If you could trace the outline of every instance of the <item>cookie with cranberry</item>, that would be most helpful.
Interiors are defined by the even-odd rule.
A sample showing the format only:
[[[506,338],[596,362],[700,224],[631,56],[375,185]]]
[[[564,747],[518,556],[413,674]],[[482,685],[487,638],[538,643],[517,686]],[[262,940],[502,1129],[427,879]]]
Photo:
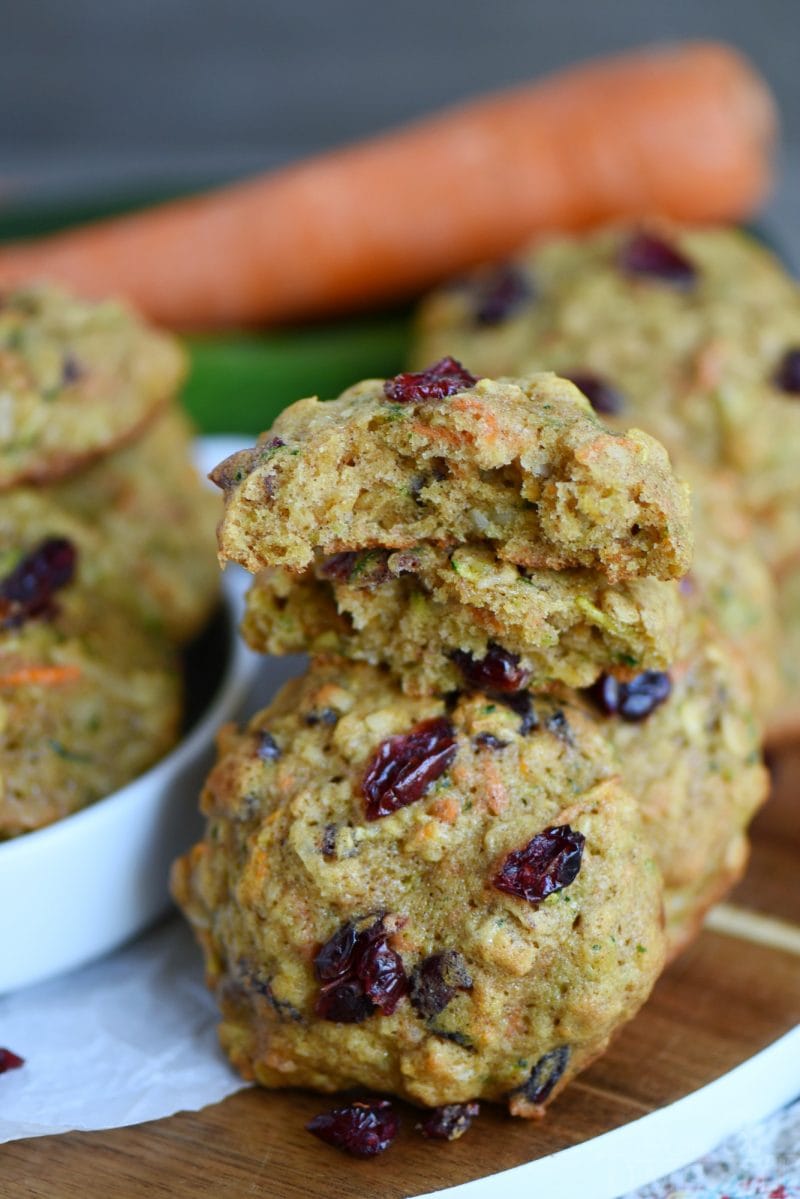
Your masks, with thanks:
[[[142,617],[182,643],[199,633],[219,598],[220,573],[216,557],[216,525],[221,509],[219,494],[200,477],[193,460],[194,429],[184,412],[173,403],[155,419],[139,439],[102,459],[89,469],[48,490],[57,507],[96,527],[104,543],[102,568],[107,577],[125,584]]]
[[[625,684],[608,677],[594,687],[592,703],[617,757],[623,785],[637,799],[655,859],[664,877],[666,926],[670,955],[678,953],[697,933],[707,910],[742,876],[748,857],[747,826],[768,793],[768,775],[761,758],[760,725],[754,714],[750,684],[741,659],[700,609],[688,610],[679,660],[668,673],[645,673]]]
[[[41,828],[105,796],[143,772],[168,751],[179,735],[183,686],[175,649],[131,618],[129,610],[113,605],[82,583],[81,554],[66,538],[52,537],[39,542],[19,545],[15,559],[5,551],[0,582],[0,755],[3,767],[0,777],[0,840]]]
[[[219,505],[218,496],[200,479],[191,460],[191,427],[182,412],[171,405],[151,423],[141,437],[69,478],[43,486],[22,486],[0,494],[0,555],[15,555],[22,540],[29,543],[56,535],[69,538],[80,551],[82,576],[88,586],[114,604],[129,608],[136,619],[180,642],[198,633],[218,598],[219,572],[215,555],[215,526]]]
[[[511,698],[473,692],[448,706],[441,699],[409,697],[380,669],[331,657],[316,661],[241,731],[228,726],[219,739],[219,758],[202,794],[207,834],[173,869],[173,890],[204,950],[208,982],[222,1006],[221,1043],[242,1075],[269,1087],[305,1086],[325,1092],[359,1086],[431,1107],[483,1098],[506,1103],[514,1114],[533,1117],[577,1072],[603,1051],[611,1034],[639,1008],[660,970],[663,957],[661,881],[644,840],[637,805],[621,790],[605,737],[573,704],[527,693]]]
[[[641,577],[612,585],[597,571],[579,568],[563,571],[528,571],[499,560],[489,546],[473,544],[447,549],[423,544],[405,551],[374,550],[319,559],[314,569],[299,576],[278,568],[259,573],[247,599],[243,633],[251,647],[261,653],[336,652],[350,658],[387,664],[409,694],[444,693],[468,686],[488,686],[510,692],[546,686],[554,680],[585,688],[611,666],[624,672],[665,668],[675,655],[681,606],[676,582]]]
[[[800,529],[800,475],[796,468],[800,441],[800,290],[768,250],[741,231],[726,229],[605,230],[582,238],[558,239],[530,251],[515,264],[437,293],[422,306],[415,357],[419,363],[447,348],[476,372],[512,373],[551,368],[576,381],[605,421],[619,430],[634,422],[664,443],[681,471],[702,487],[704,478],[733,477],[734,506],[743,508],[741,523],[768,563],[777,587],[784,647],[781,653],[782,695],[772,706],[768,733],[773,740],[800,726],[800,673],[795,672],[793,647],[800,643],[800,606],[792,599]],[[480,314],[489,290],[509,297],[508,272],[519,278],[513,305],[494,304],[489,322]],[[752,578],[763,595],[752,550],[741,538],[741,578]],[[696,563],[713,556],[714,527],[706,539],[698,522]],[[735,607],[748,588],[724,571],[734,585],[728,593]],[[762,606],[762,617],[744,595],[755,625],[773,620]],[[765,666],[767,655],[750,659]]]
[[[499,268],[500,279],[512,268],[526,283],[526,296],[487,322],[481,315],[481,300],[491,282],[483,272],[462,286],[448,288],[430,298],[421,308],[414,358],[421,363],[444,351],[458,356],[474,373],[519,374],[547,368],[576,381],[603,419],[618,429],[634,424],[659,438],[679,463],[684,454],[711,468],[732,467],[748,475],[758,472],[752,507],[761,510],[786,493],[799,494],[795,465],[800,432],[800,290],[767,249],[745,233],[731,229],[692,230],[666,226],[648,229],[613,229],[578,237],[556,239],[531,249],[512,267]]]
[[[67,475],[135,436],[179,387],[185,375],[185,354],[174,339],[149,327],[118,302],[97,303],[81,300],[51,286],[32,286],[3,295],[0,305],[0,490],[25,482],[48,482]]]
[[[691,549],[687,488],[675,477],[666,453],[655,440],[635,429],[612,434],[599,422],[587,400],[572,384],[547,373],[516,380],[478,379],[448,358],[421,373],[359,383],[332,402],[305,399],[286,409],[253,449],[237,453],[218,466],[212,477],[225,492],[225,513],[219,529],[220,558],[239,562],[253,572],[270,565],[301,571],[312,565],[317,549],[324,555],[373,549],[408,550],[421,543],[446,547],[478,541],[489,543],[500,560],[531,570],[585,567],[599,570],[611,581],[637,576],[680,577],[688,568]]]

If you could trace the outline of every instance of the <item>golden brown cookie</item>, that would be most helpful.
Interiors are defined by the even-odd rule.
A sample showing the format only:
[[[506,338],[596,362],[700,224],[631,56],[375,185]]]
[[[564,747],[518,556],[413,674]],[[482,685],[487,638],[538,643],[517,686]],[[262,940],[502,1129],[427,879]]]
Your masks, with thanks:
[[[80,582],[80,552],[65,538],[52,538],[20,548],[13,568],[7,552],[0,592],[0,840],[43,827],[105,796],[143,772],[174,745],[180,729],[182,683],[179,662],[173,648],[131,618],[129,611],[111,604]]]
[[[0,491],[24,482],[49,483],[70,473],[136,436],[182,384],[186,369],[184,352],[174,339],[145,325],[127,309],[115,302],[89,303],[50,286],[31,286],[4,295],[0,304]]]
[[[221,1043],[242,1075],[269,1087],[306,1086],[323,1091],[364,1086],[431,1106],[483,1097],[506,1102],[516,1115],[532,1116],[607,1044],[608,1038],[644,1001],[663,963],[661,879],[643,839],[638,810],[616,781],[607,742],[593,722],[568,702],[525,693],[507,704],[479,693],[462,697],[449,709],[442,700],[410,698],[380,669],[330,658],[316,661],[241,732],[229,727],[220,737],[220,755],[202,796],[207,836],[174,866],[173,889],[204,950],[208,981],[222,1005]]]
[[[220,556],[253,570],[280,565],[299,572],[312,565],[316,549],[325,555],[376,548],[406,550],[423,542],[443,546],[481,541],[491,545],[499,559],[527,569],[559,569],[581,566],[599,570],[611,581],[645,575],[666,579],[680,577],[688,568],[691,551],[687,489],[676,479],[662,446],[638,430],[613,435],[599,422],[585,398],[569,383],[546,373],[516,380],[476,379],[447,359],[421,374],[360,383],[332,402],[305,399],[287,408],[253,448],[234,455],[216,469],[213,478],[225,492],[226,506],[219,534]]]
[[[685,456],[711,468],[733,467],[755,477],[760,495],[752,497],[755,507],[798,487],[794,448],[800,441],[800,377],[793,391],[789,356],[800,349],[800,289],[763,245],[738,229],[699,230],[660,226],[648,230],[618,228],[540,244],[500,271],[500,278],[511,269],[525,282],[526,293],[505,311],[497,307],[490,322],[480,319],[480,300],[493,280],[484,273],[461,286],[442,290],[422,304],[413,358],[422,364],[444,353],[456,355],[471,371],[513,375],[548,369],[576,379],[602,416],[617,427],[634,425],[652,432],[679,461]]]
[[[591,703],[616,754],[623,785],[637,799],[654,856],[664,878],[667,941],[670,957],[678,953],[698,932],[707,909],[742,876],[748,857],[747,826],[768,793],[768,775],[761,758],[760,727],[753,710],[750,681],[740,659],[700,609],[688,606],[679,658],[668,674],[645,674],[626,684],[608,678],[596,686]]]
[[[579,568],[563,571],[528,571],[499,560],[487,545],[467,545],[445,550],[424,544],[406,551],[375,550],[320,559],[315,569],[298,576],[278,568],[261,572],[249,592],[242,632],[250,647],[261,653],[329,652],[388,666],[410,694],[445,693],[469,684],[515,690],[523,686],[537,689],[558,681],[585,688],[608,668],[628,672],[666,668],[675,656],[681,608],[676,582],[641,577],[611,586],[600,572]]]
[[[115,604],[122,604],[155,631],[182,642],[197,634],[207,619],[219,594],[219,573],[215,553],[215,525],[220,506],[218,497],[202,482],[191,460],[191,426],[178,407],[169,406],[136,441],[110,454],[76,475],[48,486],[20,487],[0,494],[0,554],[15,554],[21,540],[29,542],[57,535],[69,537],[80,549],[83,580]]]

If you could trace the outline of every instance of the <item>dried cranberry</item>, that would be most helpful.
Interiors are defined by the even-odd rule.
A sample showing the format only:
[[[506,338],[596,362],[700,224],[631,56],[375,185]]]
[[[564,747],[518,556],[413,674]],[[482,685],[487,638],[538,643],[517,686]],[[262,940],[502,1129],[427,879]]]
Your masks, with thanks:
[[[420,799],[432,784],[448,769],[456,754],[456,744],[453,726],[445,717],[438,717],[421,722],[407,734],[390,737],[379,745],[368,765],[362,783],[362,793],[366,801],[366,816],[369,821],[381,818]]]
[[[85,370],[74,354],[68,351],[64,356],[62,363],[61,382],[62,386],[66,387],[74,384],[80,380],[85,374]]]
[[[24,1059],[8,1049],[4,1048],[0,1048],[0,1074],[4,1073],[10,1070],[19,1068],[24,1065]]]
[[[513,851],[506,857],[492,882],[496,889],[535,904],[571,884],[579,873],[585,837],[567,825],[548,828],[533,837],[524,848]]]
[[[372,589],[391,578],[388,566],[389,550],[377,549],[358,554],[351,568],[348,581],[351,586],[364,589]]]
[[[604,415],[614,415],[620,413],[625,406],[622,394],[600,375],[586,371],[569,371],[564,374],[586,396],[595,412]]]
[[[314,1008],[315,1014],[321,1018],[335,1023],[348,1024],[361,1023],[375,1012],[375,1006],[364,992],[362,984],[357,980],[346,980],[322,989]]]
[[[359,937],[356,927],[352,922],[347,922],[321,947],[314,960],[314,968],[317,979],[325,985],[349,977],[355,968],[354,962],[355,952]]]
[[[227,491],[244,481],[250,474],[260,460],[258,447],[237,451],[218,464],[208,475],[209,480],[222,490]]]
[[[332,858],[336,856],[336,841],[338,828],[335,823],[327,823],[324,828],[321,841],[320,849],[321,855],[327,859]]]
[[[361,1101],[316,1116],[306,1125],[306,1129],[321,1140],[356,1157],[367,1158],[383,1152],[391,1145],[399,1130],[399,1120],[389,1100],[374,1100],[369,1102]]]
[[[667,700],[671,692],[671,680],[668,672],[646,671],[636,676],[628,682],[622,682],[611,675],[603,675],[593,687],[592,692],[603,711],[609,715],[616,715],[628,722],[637,722],[646,718],[659,706]]]
[[[528,1101],[534,1104],[541,1104],[549,1097],[556,1085],[563,1075],[570,1057],[570,1046],[561,1046],[549,1052],[541,1057],[534,1067],[526,1082],[514,1092],[523,1094]]]
[[[433,1109],[425,1119],[415,1127],[428,1139],[451,1141],[458,1139],[466,1133],[474,1120],[479,1115],[480,1109],[478,1102],[472,1102],[447,1104]]]
[[[474,320],[477,325],[491,326],[499,324],[515,312],[532,297],[533,293],[528,277],[513,265],[508,264],[501,267],[488,279],[482,281],[477,293]]]
[[[531,679],[530,671],[520,666],[519,656],[511,653],[494,643],[490,643],[486,655],[478,660],[464,650],[454,650],[451,656],[461,672],[467,685],[472,688],[491,692],[510,693],[521,691]]]
[[[500,750],[508,746],[509,742],[502,740],[493,734],[488,732],[478,734],[472,741],[476,748],[485,748],[493,750]]]
[[[573,746],[574,742],[571,728],[565,715],[562,710],[557,710],[549,716],[546,722],[546,727],[548,731],[568,745]]]
[[[419,372],[403,373],[385,381],[383,390],[387,398],[398,403],[414,403],[428,400],[441,399],[471,388],[478,380],[458,362],[451,357],[447,357]]]
[[[265,730],[259,730],[257,737],[257,747],[256,751],[258,758],[267,761],[274,761],[281,757],[281,751],[272,734]]]
[[[318,952],[314,961],[315,975],[322,985],[315,1007],[316,1014],[325,1019],[341,1023],[360,1023],[378,1009],[385,1015],[392,1015],[400,999],[408,992],[408,981],[400,955],[389,946],[385,926],[385,917],[381,916],[370,926],[360,932],[352,922],[345,923]]]
[[[526,691],[521,691],[516,693],[506,694],[499,693],[496,698],[505,706],[511,709],[522,719],[518,731],[520,735],[527,735],[539,727],[539,721],[530,692]]]
[[[689,289],[696,283],[697,271],[692,262],[679,250],[662,237],[646,232],[639,232],[630,237],[620,249],[618,259],[620,269],[626,274],[657,279],[680,290]]]
[[[0,582],[0,627],[16,627],[28,619],[52,613],[54,593],[68,584],[74,576],[77,557],[76,549],[71,542],[64,538],[50,538],[43,541],[19,562],[12,572]]]
[[[404,574],[417,574],[421,565],[421,558],[418,552],[411,550],[409,551],[400,551],[392,555],[391,574],[397,576]]]
[[[472,989],[473,983],[464,959],[461,954],[454,950],[446,950],[429,956],[420,963],[412,973],[410,981],[410,1001],[417,1014],[424,1020],[432,1019],[445,1009],[459,990],[468,991]]]
[[[391,552],[382,548],[359,553],[351,551],[344,552],[328,557],[319,567],[319,577],[332,581],[367,589],[380,585],[392,576],[387,563]]]
[[[786,352],[780,363],[774,379],[776,386],[785,392],[792,395],[800,395],[800,348],[793,348]]]
[[[345,583],[349,580],[350,574],[358,556],[356,552],[346,551],[329,556],[319,566],[319,573],[322,578]]]
[[[388,945],[387,939],[383,936],[371,942],[364,952],[359,963],[359,976],[367,996],[384,1015],[392,1015],[400,1000],[408,993],[408,981],[401,956]]]
[[[305,717],[305,724],[310,727],[314,727],[318,725],[329,726],[333,726],[337,724],[339,719],[339,713],[334,709],[330,707],[325,707],[317,711],[309,712]]]
[[[283,439],[277,436],[275,436],[267,441],[265,448],[268,450],[286,447],[286,443]]]

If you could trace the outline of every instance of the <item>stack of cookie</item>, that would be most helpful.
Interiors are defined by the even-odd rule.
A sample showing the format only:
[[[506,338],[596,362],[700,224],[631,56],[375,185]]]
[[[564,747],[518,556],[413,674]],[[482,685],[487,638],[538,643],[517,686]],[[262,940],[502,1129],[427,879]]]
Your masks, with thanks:
[[[49,288],[35,287],[4,295],[0,309],[0,748],[3,766],[0,788],[0,839],[39,828],[111,792],[152,764],[178,737],[183,712],[179,648],[199,631],[214,605],[218,589],[213,549],[214,503],[191,466],[190,427],[175,398],[185,372],[185,354],[173,340],[143,325],[117,303],[88,304]]]
[[[610,433],[575,385],[549,374],[492,381],[446,358],[422,372],[359,384],[329,404],[307,399],[286,410],[256,446],[223,462],[214,474],[226,497],[219,552],[257,575],[248,599],[244,636],[260,652],[312,651],[312,665],[242,731],[226,729],[202,801],[208,834],[174,869],[173,890],[196,930],[223,1013],[221,1041],[241,1072],[267,1086],[308,1086],[327,1091],[363,1085],[429,1106],[505,1100],[514,1114],[534,1116],[644,1002],[666,958],[690,936],[709,903],[743,865],[744,827],[766,786],[745,677],[711,622],[704,586],[684,583],[691,552],[689,497],[659,443],[643,432]]]

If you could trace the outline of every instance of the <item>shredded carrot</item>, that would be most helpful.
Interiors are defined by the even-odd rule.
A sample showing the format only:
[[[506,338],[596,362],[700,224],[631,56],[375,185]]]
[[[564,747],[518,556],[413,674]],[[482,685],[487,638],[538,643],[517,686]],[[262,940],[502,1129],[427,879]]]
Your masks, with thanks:
[[[81,677],[81,669],[73,665],[57,666],[35,665],[23,667],[0,675],[0,688],[36,685],[37,686],[57,686],[76,681]]]
[[[461,806],[457,799],[452,796],[444,795],[435,798],[428,809],[431,816],[444,823],[454,823],[461,811]]]
[[[482,443],[490,444],[496,441],[500,430],[496,414],[491,411],[485,403],[472,397],[462,395],[455,397],[450,406],[456,412],[463,413],[475,422],[474,428],[469,433],[465,432],[461,435],[465,438],[476,436],[476,431]]]
[[[441,441],[456,448],[465,444],[469,440],[465,434],[457,430],[451,429],[444,426],[430,425],[421,421],[411,421],[411,429],[415,434],[430,441]]]

